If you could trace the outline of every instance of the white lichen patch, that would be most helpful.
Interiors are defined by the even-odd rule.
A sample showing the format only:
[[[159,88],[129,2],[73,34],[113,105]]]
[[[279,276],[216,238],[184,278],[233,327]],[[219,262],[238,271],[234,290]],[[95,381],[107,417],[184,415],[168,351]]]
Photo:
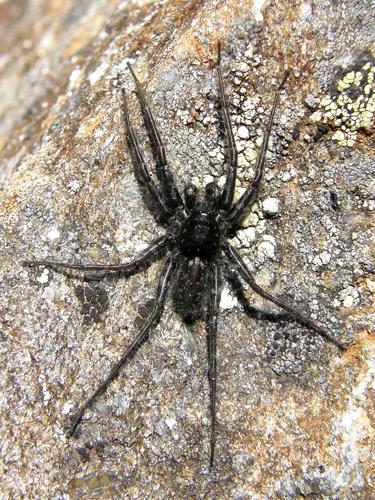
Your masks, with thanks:
[[[168,428],[171,429],[178,423],[174,417],[167,417],[165,420],[165,422]]]
[[[242,230],[237,232],[237,238],[240,242],[241,243],[241,247],[249,248],[250,247],[252,242],[254,241],[256,236],[256,232],[254,227],[250,226]]]
[[[331,138],[336,141],[341,145],[350,147],[354,145],[359,129],[370,129],[374,123],[375,103],[375,66],[368,63],[362,66],[361,71],[350,71],[341,79],[336,82],[337,95],[325,96],[319,100],[315,100],[314,107],[318,108],[310,117],[311,122],[329,124],[337,130]]]
[[[274,216],[278,213],[279,209],[279,200],[275,198],[267,198],[263,200],[262,204],[262,208],[264,213],[269,216]]]
[[[265,0],[255,0],[253,3],[253,7],[252,11],[254,16],[254,19],[259,22],[263,22],[263,18],[262,9],[265,2]]]
[[[51,394],[47,387],[46,383],[43,381],[41,385],[42,391],[42,395],[44,404],[47,404],[51,399]]]
[[[96,68],[96,70],[91,73],[88,77],[88,79],[91,85],[95,85],[108,71],[108,65],[106,64],[101,64],[100,66]]]
[[[352,307],[357,304],[359,303],[359,294],[358,290],[354,287],[353,286],[349,286],[339,292],[338,297],[343,307],[348,308]]]
[[[326,265],[330,262],[331,258],[331,254],[327,251],[324,251],[319,254],[315,256],[312,263],[319,266]]]
[[[52,227],[48,232],[46,236],[49,240],[55,240],[59,238],[60,238],[61,234],[59,230],[55,227]]]
[[[49,270],[46,268],[44,268],[44,269],[40,276],[37,278],[36,279],[40,284],[44,284],[48,283],[49,277]]]
[[[233,202],[236,203],[241,197],[244,193],[245,193],[246,189],[240,186],[236,186],[234,193]]]
[[[237,300],[237,299],[232,293],[229,288],[225,286],[222,291],[220,302],[220,308],[223,310],[230,310],[237,306],[238,301]]]
[[[61,412],[64,415],[68,415],[73,407],[74,405],[70,402],[68,402],[63,405]]]
[[[253,227],[257,226],[259,220],[259,216],[255,212],[251,212],[247,215],[246,215],[244,219],[242,219],[241,223],[241,227],[245,229],[251,226]]]
[[[275,257],[276,245],[276,241],[274,237],[270,235],[265,235],[264,234],[263,239],[258,246],[257,250],[258,256],[259,261],[263,262],[268,259],[272,259]]]
[[[375,293],[375,281],[370,279],[371,278],[366,278],[365,282],[368,290],[372,293]]]
[[[79,86],[80,83],[84,74],[84,72],[79,68],[75,68],[72,72],[69,77],[69,91],[71,91]]]
[[[238,129],[237,134],[240,139],[245,140],[249,139],[250,135],[249,131],[247,127],[242,125]]]

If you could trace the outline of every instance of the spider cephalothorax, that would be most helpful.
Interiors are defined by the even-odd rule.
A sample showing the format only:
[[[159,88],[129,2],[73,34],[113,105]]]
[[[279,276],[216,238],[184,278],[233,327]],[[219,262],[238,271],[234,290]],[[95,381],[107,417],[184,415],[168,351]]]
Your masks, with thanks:
[[[203,260],[208,260],[216,257],[221,243],[221,238],[223,230],[218,221],[220,214],[217,213],[218,198],[219,188],[214,182],[206,185],[206,198],[203,203],[197,206],[192,205],[182,222],[177,241],[181,254],[188,258],[198,257]],[[192,185],[188,186],[189,191],[193,189]],[[184,200],[188,201],[186,195]]]
[[[255,281],[251,273],[238,253],[227,240],[236,230],[246,207],[256,199],[263,173],[265,157],[279,94],[287,78],[287,72],[275,93],[270,115],[255,169],[255,176],[251,184],[237,202],[233,203],[237,166],[237,152],[224,90],[220,61],[220,45],[218,45],[218,58],[217,71],[222,125],[228,145],[228,169],[224,187],[220,189],[215,183],[206,184],[202,198],[198,197],[197,188],[190,184],[185,189],[182,198],[167,164],[164,147],[160,138],[153,116],[144,96],[142,88],[129,64],[136,86],[136,93],[139,100],[156,167],[157,185],[152,179],[142,155],[135,132],[130,121],[125,90],[123,94],[125,129],[137,179],[146,189],[152,201],[156,220],[164,222],[168,233],[157,239],[132,262],[117,265],[105,264],[83,264],[65,263],[48,260],[35,260],[25,262],[29,266],[42,265],[57,268],[67,268],[85,271],[100,270],[119,273],[123,276],[133,275],[145,269],[158,259],[167,255],[157,288],[154,306],[140,332],[113,367],[108,376],[75,415],[68,434],[73,435],[86,410],[118,374],[123,365],[132,358],[149,336],[150,331],[159,321],[170,289],[175,309],[188,323],[200,318],[206,321],[208,353],[211,425],[211,440],[210,465],[213,466],[216,437],[216,334],[222,281],[229,278],[228,269],[238,274],[256,293],[285,310],[301,323],[318,333],[343,350],[345,346],[308,317],[261,288]]]

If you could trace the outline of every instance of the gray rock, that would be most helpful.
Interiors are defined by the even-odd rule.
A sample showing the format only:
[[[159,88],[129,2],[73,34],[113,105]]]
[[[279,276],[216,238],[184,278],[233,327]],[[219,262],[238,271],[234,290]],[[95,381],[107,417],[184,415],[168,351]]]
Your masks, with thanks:
[[[109,2],[90,0],[56,2],[11,0],[0,4],[0,118],[0,327],[2,371],[1,406],[1,493],[4,498],[219,498],[297,498],[309,495],[318,498],[370,498],[373,448],[371,413],[373,305],[371,189],[375,171],[370,131],[358,131],[357,142],[349,149],[332,139],[333,132],[320,136],[306,109],[306,96],[329,96],[341,70],[347,74],[372,52],[374,21],[369,1],[356,0],[305,2],[296,7],[295,2],[204,2]],[[293,73],[281,93],[261,188],[261,197],[282,200],[281,217],[260,219],[236,245],[263,288],[313,317],[335,337],[354,344],[344,353],[308,329],[280,314],[280,309],[245,288],[246,308],[228,292],[218,322],[218,419],[215,469],[209,470],[209,421],[205,324],[185,325],[168,302],[161,322],[145,346],[85,415],[77,437],[68,439],[64,431],[68,420],[106,375],[138,332],[151,305],[162,263],[134,277],[92,275],[85,281],[80,274],[22,268],[22,259],[50,257],[66,261],[126,262],[163,230],[151,217],[134,176],[124,133],[120,86],[127,90],[130,113],[148,164],[153,163],[126,62],[130,61],[143,83],[166,147],[168,161],[180,188],[193,178],[202,189],[206,175],[218,179],[227,169],[220,154],[227,150],[218,128],[215,63],[217,36],[223,41],[222,63],[227,98],[238,125],[245,123],[253,142],[260,145],[272,104],[274,91],[287,65]],[[274,257],[257,254],[262,241],[275,247]],[[251,182],[245,171],[236,189],[239,195]],[[340,193],[338,210],[331,206],[330,190]],[[329,250],[330,260],[317,266],[313,259]],[[247,139],[240,143],[246,153]]]

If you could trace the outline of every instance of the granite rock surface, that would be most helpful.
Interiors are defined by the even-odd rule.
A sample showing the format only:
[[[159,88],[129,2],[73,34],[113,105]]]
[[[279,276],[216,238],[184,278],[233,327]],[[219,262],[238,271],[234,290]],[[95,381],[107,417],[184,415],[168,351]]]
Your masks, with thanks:
[[[266,1],[237,0],[155,1],[85,0],[5,0],[0,2],[0,243],[1,432],[0,471],[2,498],[261,498],[370,498],[373,489],[374,423],[374,137],[374,15],[370,0]],[[22,260],[46,258],[79,262],[126,262],[164,229],[156,224],[134,177],[124,132],[121,87],[127,90],[131,115],[148,163],[153,163],[126,62],[131,62],[147,92],[179,187],[192,180],[201,188],[212,180],[223,183],[226,150],[218,125],[215,64],[217,39],[223,42],[223,72],[239,154],[238,197],[250,182],[276,86],[287,68],[292,72],[280,98],[259,202],[251,206],[233,243],[264,288],[301,308],[348,346],[344,353],[245,288],[246,308],[227,285],[223,289],[218,334],[218,438],[215,468],[209,469],[209,421],[205,324],[185,325],[168,302],[163,318],[144,348],[86,414],[76,437],[68,439],[65,430],[71,416],[109,371],[139,329],[151,306],[162,261],[128,280],[117,276],[84,276],[42,268],[23,268]]]

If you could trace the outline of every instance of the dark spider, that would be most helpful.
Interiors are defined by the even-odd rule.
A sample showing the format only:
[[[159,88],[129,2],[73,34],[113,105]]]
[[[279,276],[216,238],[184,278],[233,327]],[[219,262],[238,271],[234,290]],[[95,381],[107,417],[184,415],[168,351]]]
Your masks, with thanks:
[[[85,412],[118,374],[123,365],[132,358],[149,337],[150,330],[158,324],[165,304],[168,290],[173,282],[174,309],[190,324],[200,318],[206,321],[208,356],[208,374],[210,390],[211,434],[210,466],[213,466],[216,438],[216,342],[217,322],[221,292],[222,272],[224,266],[235,269],[246,283],[258,294],[286,311],[300,322],[327,339],[341,349],[346,347],[311,319],[257,285],[251,273],[238,253],[227,241],[235,232],[247,206],[255,201],[263,174],[265,158],[279,94],[287,79],[288,71],[274,94],[273,102],[256,167],[254,180],[238,201],[232,205],[235,186],[237,166],[237,152],[230,119],[229,110],[225,95],[221,67],[221,49],[218,43],[217,73],[223,126],[229,150],[229,165],[225,184],[222,190],[213,182],[206,185],[204,199],[199,201],[196,187],[189,183],[184,190],[184,200],[180,195],[168,166],[164,148],[151,111],[147,103],[141,85],[129,63],[128,66],[136,85],[136,92],[141,108],[156,167],[158,185],[152,180],[138,144],[137,137],[130,121],[126,95],[123,88],[124,115],[127,138],[138,182],[147,189],[155,209],[155,220],[167,224],[167,234],[158,238],[132,262],[117,265],[65,263],[47,260],[26,261],[25,265],[34,266],[39,265],[88,271],[109,271],[118,272],[128,277],[146,269],[155,261],[168,254],[158,285],[153,308],[140,332],[113,367],[107,377],[74,416],[74,420],[68,432],[70,436],[74,434]],[[229,279],[228,273],[224,278]]]

